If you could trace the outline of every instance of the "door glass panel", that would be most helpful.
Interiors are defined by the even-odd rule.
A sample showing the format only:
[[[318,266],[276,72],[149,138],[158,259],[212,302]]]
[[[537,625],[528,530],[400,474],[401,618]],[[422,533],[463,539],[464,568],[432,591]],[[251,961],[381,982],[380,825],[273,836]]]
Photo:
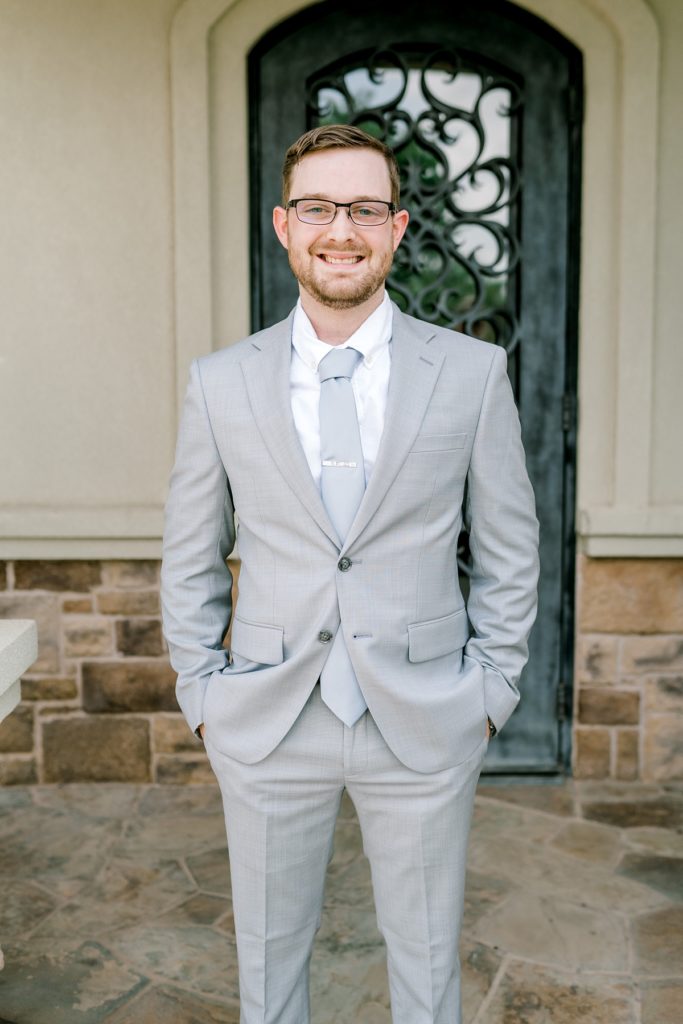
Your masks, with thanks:
[[[519,85],[509,77],[452,52],[436,47],[419,52],[397,49],[348,56],[343,64],[316,73],[308,88],[308,124],[352,123],[385,140],[396,152],[402,179],[402,202],[411,212],[407,235],[397,251],[388,291],[402,310],[423,319],[503,345],[512,357],[519,339],[519,169],[517,159],[521,101]]]

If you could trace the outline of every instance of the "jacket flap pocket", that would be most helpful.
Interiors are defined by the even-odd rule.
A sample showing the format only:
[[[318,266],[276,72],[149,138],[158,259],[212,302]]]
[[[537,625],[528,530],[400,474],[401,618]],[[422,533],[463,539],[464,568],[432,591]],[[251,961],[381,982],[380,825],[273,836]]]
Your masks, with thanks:
[[[283,660],[283,642],[284,632],[283,627],[249,622],[235,615],[232,625],[231,649],[242,656],[254,662],[270,665],[280,664]]]
[[[417,437],[411,451],[416,452],[443,451],[464,448],[467,437],[466,433],[448,434],[422,434]]]
[[[409,643],[408,657],[410,662],[420,662],[430,660],[458,650],[464,647],[469,637],[469,630],[466,609],[462,608],[455,612],[440,618],[408,625]]]

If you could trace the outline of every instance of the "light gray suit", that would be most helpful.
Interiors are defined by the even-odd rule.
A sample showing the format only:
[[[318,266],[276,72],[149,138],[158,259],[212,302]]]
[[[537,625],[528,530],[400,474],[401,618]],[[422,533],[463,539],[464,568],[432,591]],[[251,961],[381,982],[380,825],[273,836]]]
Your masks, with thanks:
[[[500,729],[518,703],[517,681],[527,658],[527,638],[536,615],[538,527],[503,349],[407,317],[394,308],[389,396],[381,445],[369,484],[343,547],[330,523],[297,436],[290,401],[291,318],[193,364],[168,499],[162,580],[165,631],[178,677],[178,700],[192,730],[204,721],[211,762],[239,772],[270,760],[310,702],[339,623],[369,710],[369,719],[398,765],[418,774],[442,773],[466,764],[475,784],[485,751],[486,716]],[[459,588],[455,546],[464,521],[469,530],[473,569],[467,607]],[[224,562],[237,539],[241,564],[238,608],[231,610],[231,578]],[[406,1008],[405,1020],[442,1020],[437,1011],[424,1018]],[[232,613],[231,654],[221,645]],[[290,1017],[299,1024],[304,1020],[301,1005]]]

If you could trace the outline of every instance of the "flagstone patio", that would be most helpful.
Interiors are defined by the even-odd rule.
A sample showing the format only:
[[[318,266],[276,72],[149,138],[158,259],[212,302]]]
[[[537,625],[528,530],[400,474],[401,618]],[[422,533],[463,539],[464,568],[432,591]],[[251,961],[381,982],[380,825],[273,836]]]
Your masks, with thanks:
[[[2,886],[0,938],[6,962],[0,977],[0,1024],[237,1024],[239,1019],[237,974],[227,862],[219,794],[216,787],[93,784],[5,788],[0,793],[0,879]],[[566,782],[561,785],[480,785],[470,848],[468,889],[462,947],[465,1024],[680,1024],[683,1013],[683,786]],[[369,875],[352,806],[346,801],[338,823],[334,858],[329,871],[325,914],[313,957],[311,983],[314,1024],[391,1024],[383,946],[376,928]]]

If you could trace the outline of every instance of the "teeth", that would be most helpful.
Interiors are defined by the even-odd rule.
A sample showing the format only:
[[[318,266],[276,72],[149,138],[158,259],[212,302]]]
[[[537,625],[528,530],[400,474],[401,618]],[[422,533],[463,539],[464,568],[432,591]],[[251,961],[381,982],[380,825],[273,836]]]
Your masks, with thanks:
[[[344,258],[337,258],[329,256],[323,254],[323,259],[327,262],[334,264],[352,264],[360,261],[361,257],[359,256],[355,256]]]

